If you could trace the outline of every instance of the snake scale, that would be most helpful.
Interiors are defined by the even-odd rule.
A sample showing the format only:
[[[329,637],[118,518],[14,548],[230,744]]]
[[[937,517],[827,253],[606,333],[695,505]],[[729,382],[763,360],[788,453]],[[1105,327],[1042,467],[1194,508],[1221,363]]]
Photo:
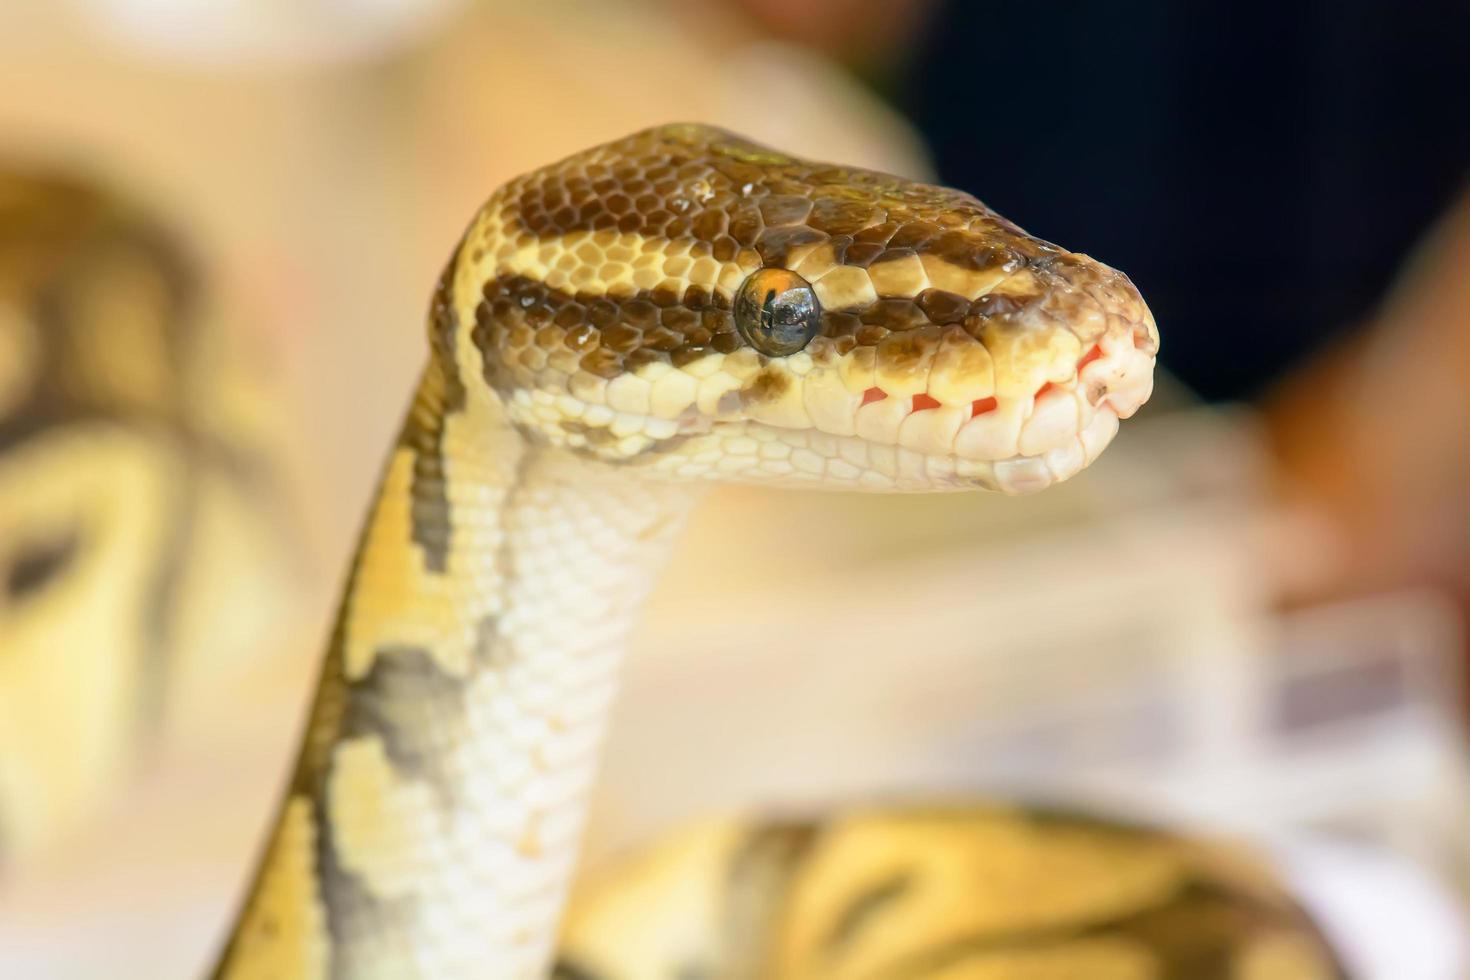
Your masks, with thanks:
[[[796,159],[710,127],[677,124],[634,134],[509,182],[480,209],[452,256],[430,304],[428,359],[357,549],[294,772],[264,855],[214,975],[245,980],[382,977],[714,980],[718,978],[1324,978],[1342,975],[1310,922],[1263,871],[1225,848],[1075,815],[996,807],[860,809],[817,820],[718,823],[686,832],[581,887],[562,923],[588,791],[626,636],[649,584],[700,489],[717,480],[880,491],[1039,490],[1090,463],[1149,394],[1158,333],[1139,295],[1120,272],[1027,235],[966,194],[885,175]]]

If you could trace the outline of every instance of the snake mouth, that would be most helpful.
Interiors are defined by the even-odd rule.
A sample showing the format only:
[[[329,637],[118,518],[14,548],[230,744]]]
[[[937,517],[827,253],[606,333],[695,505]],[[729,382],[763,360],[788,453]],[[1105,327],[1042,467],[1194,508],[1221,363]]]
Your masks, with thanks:
[[[1073,476],[1096,459],[1116,435],[1120,419],[1133,415],[1151,394],[1157,335],[1148,318],[1133,324],[1117,318],[1083,347],[1070,331],[1035,331],[1018,341],[996,340],[989,348],[959,331],[935,332],[923,341],[925,356],[909,368],[898,357],[876,358],[865,364],[818,350],[810,363],[798,357],[779,367],[766,365],[738,391],[728,392],[714,424],[730,437],[726,445],[734,454],[760,454],[740,475],[789,477],[883,491],[987,488],[1010,494],[1033,493]],[[722,462],[734,476],[740,460]]]
[[[593,392],[597,401],[520,389],[510,399],[511,416],[548,442],[655,475],[882,491],[934,491],[984,488],[1010,494],[1032,493],[1067,479],[1095,460],[1116,434],[1120,419],[1130,417],[1151,395],[1156,336],[1150,321],[1134,327],[1120,324],[1097,335],[1079,356],[1044,344],[1027,354],[1004,353],[994,358],[973,340],[953,340],[963,357],[935,356],[924,371],[894,373],[883,363],[863,370],[831,352],[803,353],[782,360],[764,359],[749,351],[710,356],[679,369],[656,364],[625,374]]]
[[[1065,378],[1057,371],[1028,394],[993,392],[965,400],[963,384],[936,384],[915,393],[891,393],[877,384],[861,391],[854,413],[853,434],[874,445],[893,445],[898,452],[919,454],[927,481],[952,479],[1015,494],[1035,492],[1067,479],[1094,461],[1116,434],[1120,420],[1132,416],[1151,394],[1155,345],[1149,330],[1107,333],[1088,348]],[[916,459],[905,468],[914,472]]]

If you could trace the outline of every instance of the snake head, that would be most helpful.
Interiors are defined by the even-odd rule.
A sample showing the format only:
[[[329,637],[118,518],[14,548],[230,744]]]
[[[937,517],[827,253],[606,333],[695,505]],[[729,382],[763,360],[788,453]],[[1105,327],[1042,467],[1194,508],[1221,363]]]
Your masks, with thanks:
[[[989,488],[1018,494],[1066,479],[1092,461],[1150,394],[1158,331],[1137,290],[1121,272],[1028,235],[968,194],[884,174],[792,158],[712,127],[684,124],[642,131],[514,180],[497,192],[474,219],[446,281],[466,328],[456,345],[498,394],[512,420],[533,440],[677,479],[709,478],[891,490]]]

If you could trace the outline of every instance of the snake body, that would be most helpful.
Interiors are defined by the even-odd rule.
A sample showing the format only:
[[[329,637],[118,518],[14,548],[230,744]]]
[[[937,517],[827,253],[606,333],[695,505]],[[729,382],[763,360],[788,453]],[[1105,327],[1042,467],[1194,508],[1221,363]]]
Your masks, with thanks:
[[[109,794],[199,666],[200,654],[219,655],[272,605],[260,583],[280,576],[268,546],[239,547],[237,535],[269,540],[276,526],[255,504],[268,498],[269,467],[219,406],[222,394],[249,388],[212,356],[214,339],[199,311],[200,280],[186,248],[148,210],[88,178],[38,166],[3,160],[0,164],[0,872],[76,829]],[[215,577],[228,578],[230,591],[216,589]]]
[[[1095,457],[1149,394],[1158,332],[1138,293],[1122,273],[1029,236],[967,194],[881,174],[797,159],[705,125],[672,125],[637,133],[510,181],[481,207],[445,268],[428,315],[430,354],[360,540],[298,759],[278,820],[216,975],[227,978],[418,977],[534,978],[548,971],[595,761],[626,636],[653,575],[699,489],[715,480],[891,491],[1039,489],[1075,473]]]
[[[685,830],[579,885],[564,923],[556,980],[678,980],[692,976],[740,980],[1184,980],[1340,980],[1344,975],[1323,938],[1257,856],[1225,842],[1187,839],[1153,828],[1050,809],[971,805],[957,806],[856,807],[818,819],[713,822]]]

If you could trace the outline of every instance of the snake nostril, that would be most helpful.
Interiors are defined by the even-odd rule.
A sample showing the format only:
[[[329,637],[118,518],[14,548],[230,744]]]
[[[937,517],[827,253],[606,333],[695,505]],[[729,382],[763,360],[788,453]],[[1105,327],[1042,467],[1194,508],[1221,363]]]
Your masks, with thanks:
[[[871,387],[864,392],[862,399],[861,405],[865,405],[882,400],[888,397],[886,392],[879,388],[875,387]]]
[[[924,393],[913,395],[911,411],[916,412],[940,408],[940,402],[936,399]]]
[[[999,401],[994,397],[986,397],[988,398],[977,399],[972,402],[971,418],[996,410]]]

